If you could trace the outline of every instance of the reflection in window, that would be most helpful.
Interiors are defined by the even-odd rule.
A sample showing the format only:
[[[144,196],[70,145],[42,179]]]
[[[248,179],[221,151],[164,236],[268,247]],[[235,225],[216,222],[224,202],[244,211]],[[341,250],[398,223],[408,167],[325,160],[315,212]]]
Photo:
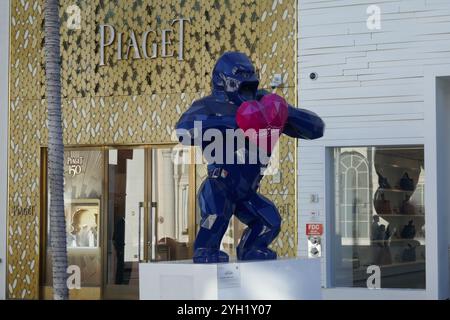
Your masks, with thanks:
[[[334,286],[357,287],[367,287],[367,267],[371,265],[381,266],[381,286],[385,288],[425,288],[425,231],[424,192],[425,180],[423,147],[351,147],[349,148],[336,148],[334,154],[335,186],[335,201],[334,278]]]
[[[340,217],[340,229],[343,237],[351,242],[354,238],[358,239],[370,237],[368,232],[370,209],[369,176],[368,163],[366,158],[361,154],[354,152],[342,154],[340,158],[340,178],[341,186],[340,190],[343,190],[343,195],[339,198],[340,210],[343,214]]]
[[[96,150],[65,150],[64,157],[64,203],[66,222],[66,230],[68,257],[68,264],[79,266],[81,273],[81,287],[96,287],[100,286],[100,267],[101,255],[99,235],[102,194],[103,172],[103,152]],[[50,222],[48,217],[47,234],[47,243],[45,279],[45,285],[52,286],[52,255],[50,243]]]
[[[145,179],[145,153],[144,149],[112,149],[108,151],[108,239],[107,246],[108,250],[107,263],[107,284],[116,284],[137,285],[138,281],[138,264],[144,256],[144,241],[143,243],[144,227]]]
[[[191,158],[190,149],[182,146],[177,146],[172,148],[156,148],[152,150],[152,163],[153,169],[152,176],[152,202],[156,203],[153,216],[156,220],[154,224],[155,229],[153,231],[155,244],[153,255],[153,259],[158,261],[177,260],[184,260],[192,258],[191,249],[191,244],[192,240],[189,235],[189,214],[191,206],[190,193],[190,175],[191,171],[190,160]]]

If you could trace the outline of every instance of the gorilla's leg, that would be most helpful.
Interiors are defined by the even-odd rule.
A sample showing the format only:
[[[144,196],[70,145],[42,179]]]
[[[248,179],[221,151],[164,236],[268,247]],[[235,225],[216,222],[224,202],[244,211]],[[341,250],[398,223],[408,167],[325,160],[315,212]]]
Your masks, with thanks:
[[[233,203],[228,195],[224,185],[219,181],[208,177],[201,186],[198,198],[201,215],[200,229],[197,235],[194,245],[195,250],[193,259],[195,263],[205,263],[228,262],[229,258],[227,254],[219,249],[223,236],[227,229],[234,207]]]
[[[276,238],[280,231],[281,225],[281,218],[277,209],[273,203],[262,195],[256,193],[247,201],[238,203],[236,208],[235,215],[244,223],[248,226],[245,230],[242,236],[239,244],[237,248],[237,256],[239,260],[261,260],[276,259],[277,256],[275,252],[268,248],[271,242]]]

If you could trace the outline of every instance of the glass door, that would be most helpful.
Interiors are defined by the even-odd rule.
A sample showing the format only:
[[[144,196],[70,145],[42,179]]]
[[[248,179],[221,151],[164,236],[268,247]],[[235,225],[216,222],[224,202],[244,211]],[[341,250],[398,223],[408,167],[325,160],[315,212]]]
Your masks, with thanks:
[[[108,151],[108,209],[107,226],[106,283],[104,297],[109,298],[132,299],[138,297],[139,263],[145,260],[145,242],[144,235],[145,231],[146,199],[146,177],[148,173],[146,166],[146,148],[137,149],[112,149]]]
[[[192,245],[195,234],[195,191],[190,188],[193,186],[194,168],[190,161],[191,154],[189,148],[180,147],[171,145],[136,148],[121,148],[108,150],[108,208],[106,240],[107,246],[103,297],[109,299],[138,299],[139,289],[139,263],[146,262],[191,259],[192,255]]]
[[[183,260],[192,258],[192,247],[195,231],[195,219],[194,214],[195,210],[193,197],[194,193],[193,189],[194,185],[191,181],[193,177],[193,165],[190,165],[191,154],[189,148],[177,147],[172,146],[168,147],[165,146],[151,149],[151,228],[151,237],[150,260],[155,261]]]

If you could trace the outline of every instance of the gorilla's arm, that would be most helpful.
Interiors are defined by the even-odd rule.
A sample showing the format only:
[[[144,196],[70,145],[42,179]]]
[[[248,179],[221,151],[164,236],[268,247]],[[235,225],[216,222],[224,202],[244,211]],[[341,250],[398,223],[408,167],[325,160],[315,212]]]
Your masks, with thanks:
[[[176,133],[179,140],[183,145],[194,146],[192,145],[202,146],[202,138],[206,130],[212,129],[216,129],[224,133],[226,129],[234,129],[237,127],[235,115],[226,115],[211,113],[210,109],[214,110],[214,106],[210,108],[201,102],[195,102],[181,117],[176,125]]]
[[[288,110],[288,118],[287,122],[284,126],[283,133],[291,137],[305,139],[310,140],[319,138],[323,136],[325,125],[322,119],[317,115],[313,112],[303,109],[295,108],[289,105]]]
[[[304,109],[296,108],[290,105],[288,107],[288,118],[283,130],[283,133],[291,137],[295,138],[299,138],[308,140],[317,139],[323,136],[325,125],[322,119],[318,115],[311,111]],[[259,90],[257,95],[257,99],[259,100],[265,95],[270,93],[265,90]]]

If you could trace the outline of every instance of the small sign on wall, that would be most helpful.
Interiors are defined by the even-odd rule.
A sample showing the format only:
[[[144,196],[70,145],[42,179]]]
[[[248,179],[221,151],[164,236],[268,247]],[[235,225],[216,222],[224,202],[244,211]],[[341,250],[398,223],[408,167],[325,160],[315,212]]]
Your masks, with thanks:
[[[12,209],[12,216],[34,216],[35,214],[35,207],[33,206],[23,207],[17,206],[13,206]]]
[[[306,224],[306,233],[308,240],[308,257],[311,258],[317,258],[322,256],[322,249],[321,247],[323,231],[323,224],[315,223],[309,223],[311,224]]]
[[[319,236],[323,235],[323,224],[317,223],[313,223],[309,224],[306,224],[306,235],[309,236]]]

